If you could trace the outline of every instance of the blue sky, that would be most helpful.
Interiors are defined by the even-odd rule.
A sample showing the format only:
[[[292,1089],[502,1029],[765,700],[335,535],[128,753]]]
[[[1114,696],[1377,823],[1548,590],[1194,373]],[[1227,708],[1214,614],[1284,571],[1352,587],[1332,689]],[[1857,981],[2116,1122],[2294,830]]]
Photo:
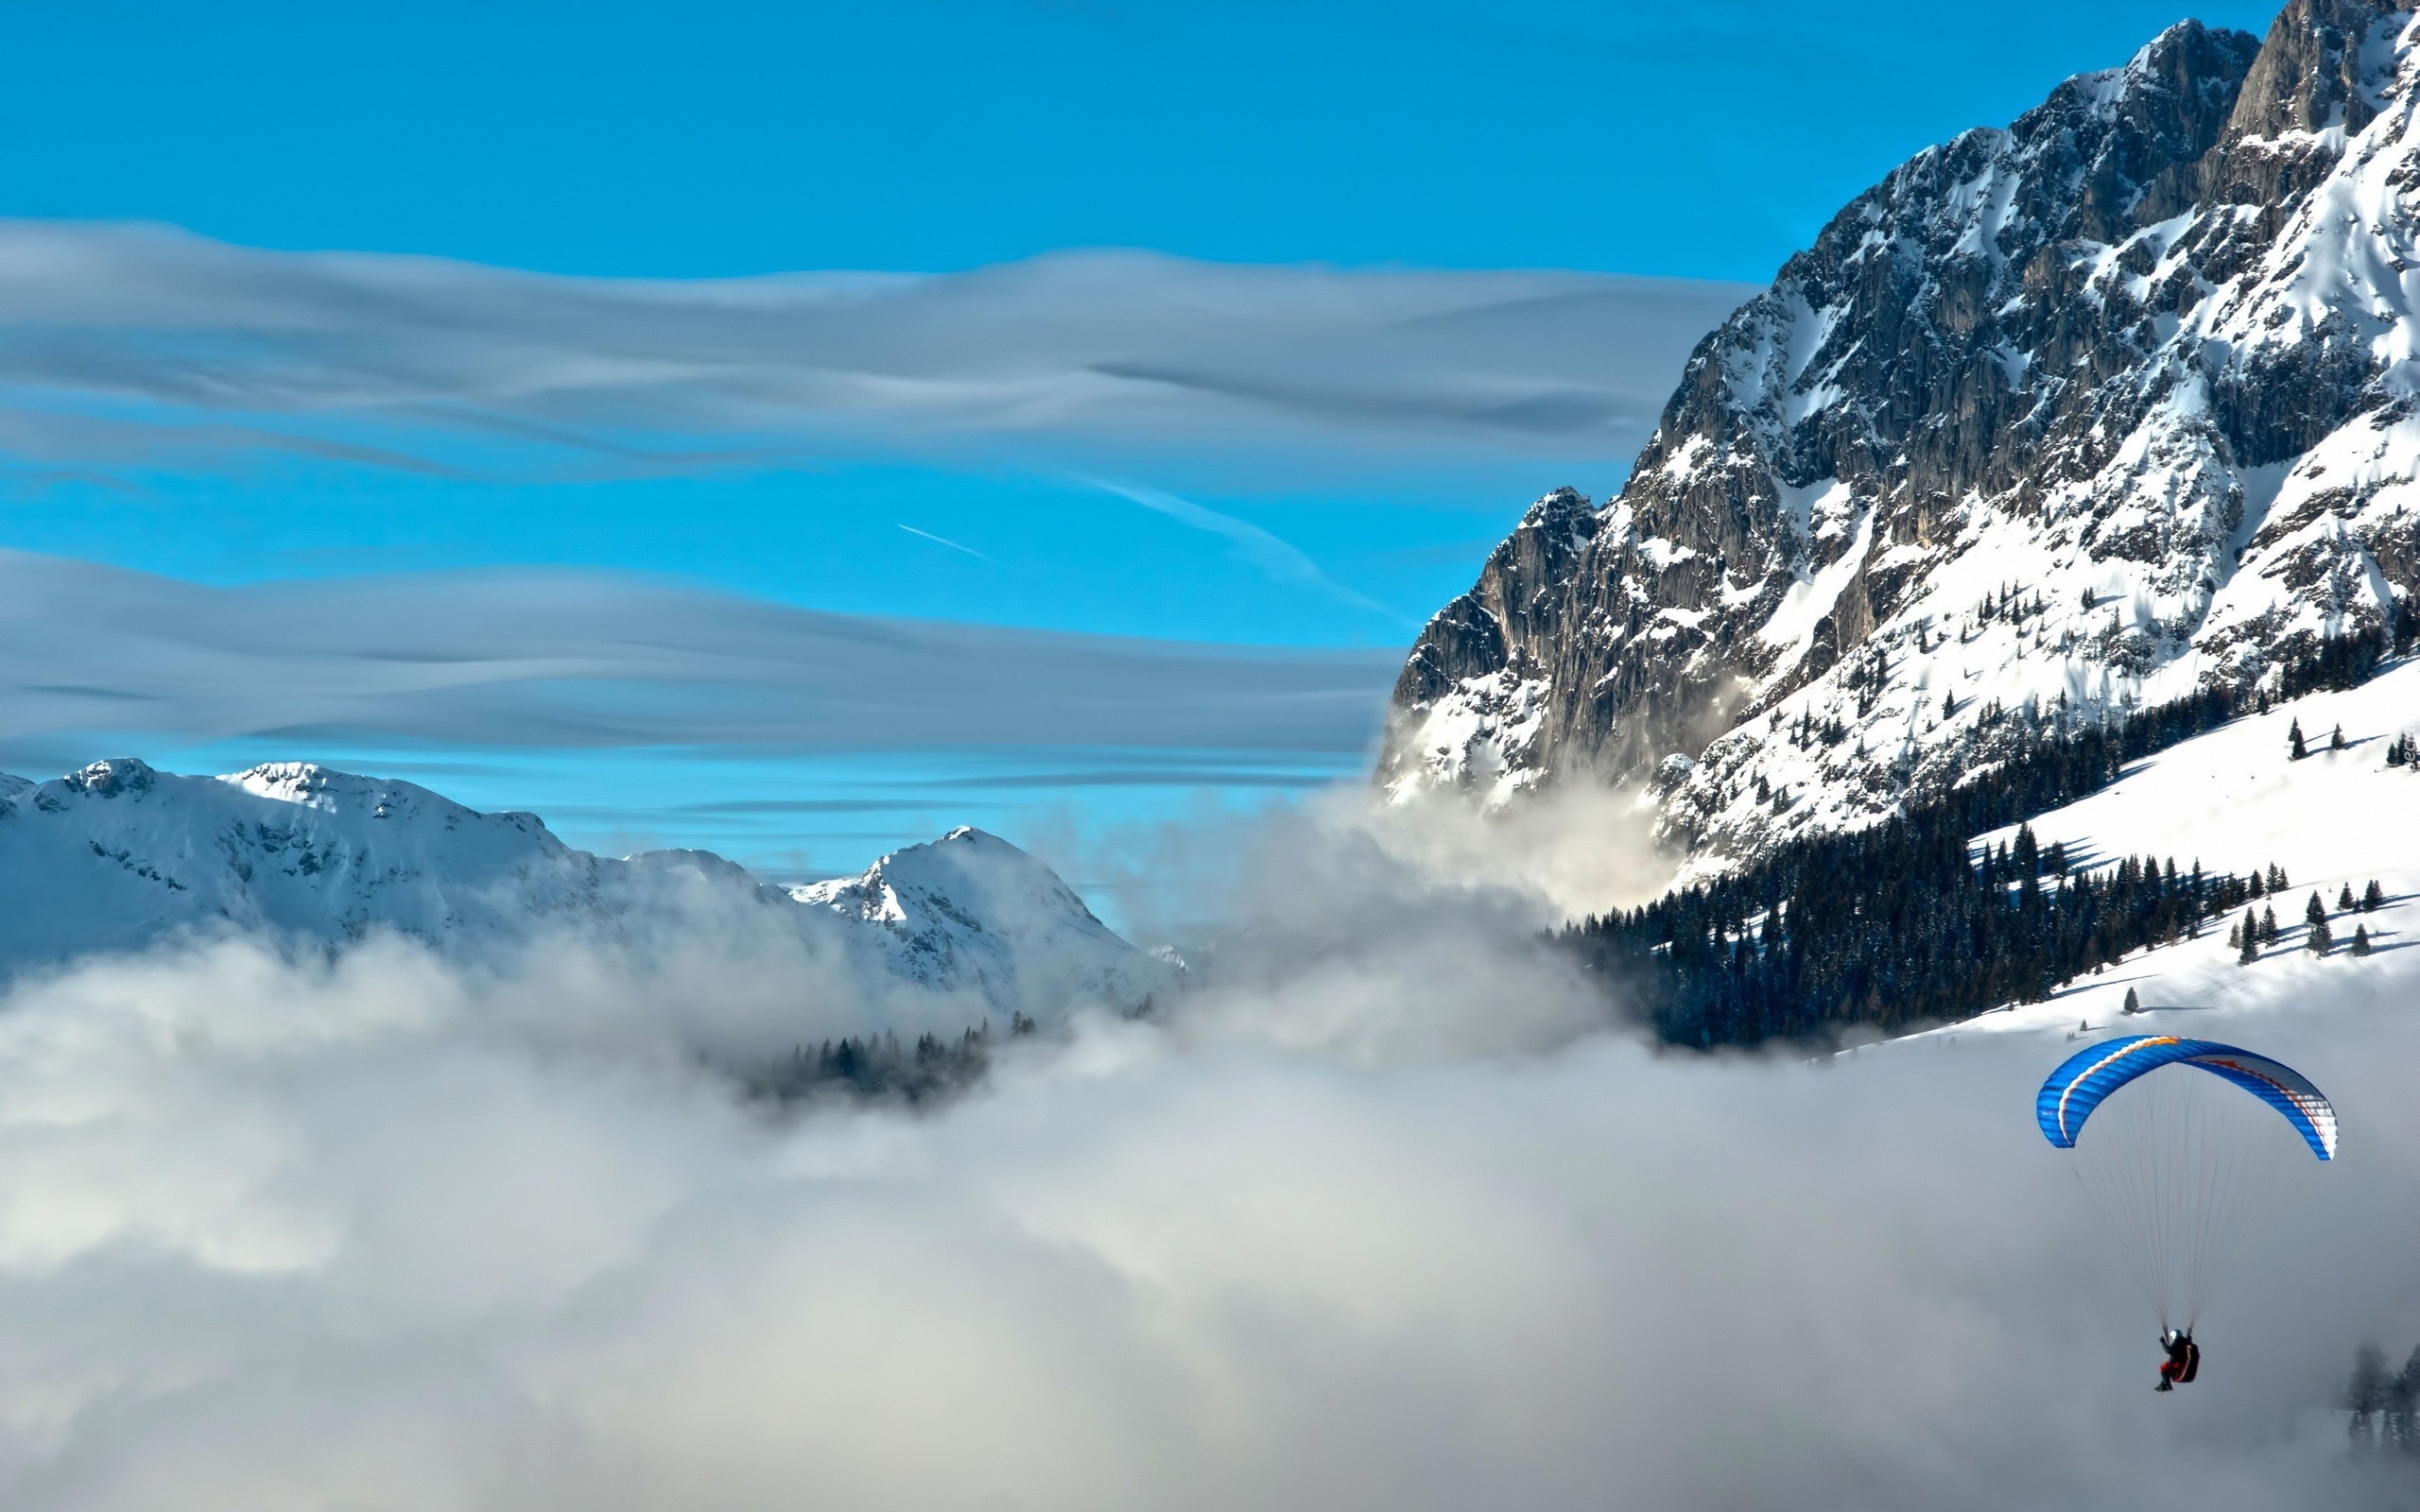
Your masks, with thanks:
[[[2177,15],[2169,4],[1685,5],[893,0],[891,4],[185,5],[0,2],[0,510],[1,568],[30,583],[91,563],[119,616],[77,639],[78,695],[31,661],[21,612],[0,765],[30,773],[130,748],[184,768],[302,756],[411,775],[477,805],[538,808],[575,842],[704,844],[782,873],[839,870],[961,818],[1028,839],[1288,791],[1357,771],[1396,652],[1538,492],[1616,487],[1690,342],[1862,186],[1924,144],[2017,113],[2068,73],[2117,63]],[[949,719],[876,699],[853,726],[797,713],[831,689],[768,677],[746,661],[763,612],[827,656],[847,615],[885,646],[898,619],[964,627],[950,654],[998,677],[932,694]],[[345,599],[279,596],[290,579],[360,581],[390,640],[346,655],[493,671],[490,692],[349,698],[309,652],[343,627]],[[527,574],[570,617],[618,605],[627,646],[590,623],[546,678],[513,670],[544,636],[493,591]],[[1102,669],[1234,720],[1045,720]],[[157,672],[199,656],[217,699],[165,696]],[[1263,675],[1319,717],[1275,722],[1242,691]],[[1208,648],[1293,647],[1284,673]],[[2202,19],[2258,30],[2269,8],[2230,4]],[[942,662],[868,662],[911,681]]]
[[[560,272],[683,277],[804,268],[959,269],[1069,247],[1135,246],[1225,262],[1396,262],[1440,267],[1549,266],[1761,281],[1844,199],[1913,150],[1971,125],[2003,123],[2072,72],[2115,64],[2186,10],[2181,0],[1634,4],[1612,0],[897,0],[853,6],[800,0],[523,0],[382,7],[277,0],[200,9],[168,0],[14,1],[0,8],[0,200],[19,215],[161,219],[249,246],[417,251]],[[2275,9],[2264,2],[2200,6],[2204,22],[2263,29]]]

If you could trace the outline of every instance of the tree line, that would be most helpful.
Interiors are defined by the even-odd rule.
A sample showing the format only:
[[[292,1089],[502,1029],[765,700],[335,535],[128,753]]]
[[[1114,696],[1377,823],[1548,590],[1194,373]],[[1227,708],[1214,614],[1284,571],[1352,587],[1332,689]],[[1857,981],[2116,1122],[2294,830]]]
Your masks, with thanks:
[[[2214,688],[2066,733],[2046,732],[1977,780],[1862,831],[1795,837],[1735,872],[1668,894],[1644,907],[1591,918],[1560,932],[1560,943],[1602,974],[1668,1043],[1704,1049],[1780,1039],[1826,1039],[1854,1024],[1891,1031],[1965,1017],[2012,1002],[2032,1001],[2137,949],[2197,934],[2216,919],[2281,892],[2290,883],[2279,867],[2239,877],[2147,854],[2084,872],[2057,844],[2044,850],[2024,821],[2088,795],[2118,777],[2126,765],[2269,705],[2269,695]],[[2414,622],[2400,612],[2392,630],[2331,640],[2280,670],[2279,686],[2293,692],[2355,685],[2413,639]],[[2246,961],[2278,937],[2273,903],[2234,925],[2234,941]],[[2325,954],[2334,943],[2325,906],[2315,893],[2306,907],[2307,940]],[[1978,852],[1970,837],[2017,823],[2014,839]],[[2347,909],[2378,902],[2375,884],[2366,898],[2339,900]],[[2366,928],[2356,928],[2356,954],[2368,954]]]
[[[2355,1451],[2383,1451],[2420,1454],[2420,1349],[2416,1349],[2398,1372],[2389,1370],[2384,1353],[2374,1344],[2365,1344],[2358,1350],[2343,1403],[2350,1414],[2348,1432]]]
[[[790,1056],[751,1075],[747,1086],[752,1094],[778,1102],[795,1102],[821,1096],[922,1105],[944,1099],[976,1084],[987,1074],[994,1042],[989,1022],[966,1029],[954,1040],[927,1032],[906,1043],[893,1032],[822,1040],[818,1046],[797,1045]],[[1038,1031],[1035,1019],[1012,1012],[1007,1035],[1011,1039],[1028,1037]]]

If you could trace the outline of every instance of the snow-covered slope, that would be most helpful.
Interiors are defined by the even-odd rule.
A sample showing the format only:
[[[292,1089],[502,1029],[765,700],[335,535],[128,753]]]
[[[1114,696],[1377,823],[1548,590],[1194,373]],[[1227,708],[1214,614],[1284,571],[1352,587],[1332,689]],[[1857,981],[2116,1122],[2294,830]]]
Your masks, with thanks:
[[[1622,492],[1600,508],[1567,490],[1538,502],[1467,593],[1432,619],[1405,667],[1379,776],[1395,790],[1459,785],[1499,799],[1569,773],[1655,780],[1667,835],[1706,852],[1744,854],[1796,832],[1865,823],[2048,732],[2205,687],[2274,688],[2284,665],[2331,637],[2377,634],[2412,607],[2420,575],[2420,41],[2410,0],[2292,0],[2264,39],[2181,23],[2119,68],[2071,79],[2007,129],[1979,129],[1915,157],[1855,201],[1699,349]]]
[[[0,959],[16,968],[97,952],[137,949],[177,930],[227,927],[340,942],[381,925],[430,940],[487,938],[522,932],[544,919],[605,911],[607,864],[563,846],[531,814],[478,814],[412,784],[356,777],[302,765],[270,765],[218,779],[160,773],[138,760],[103,761],[53,782],[24,785],[0,800],[0,872],[9,902],[0,913]]]
[[[683,907],[740,910],[862,969],[873,983],[973,994],[994,1010],[1046,1017],[1086,1001],[1131,1008],[1161,983],[1165,967],[1106,929],[1046,865],[1009,843],[970,829],[886,858],[862,877],[791,892],[759,884],[741,868],[705,851],[663,851],[613,860],[565,847],[533,814],[479,814],[409,782],[354,776],[303,764],[276,764],[224,777],[178,776],[119,758],[44,783],[0,777],[0,974],[98,954],[139,950],[182,934],[249,930],[285,940],[340,944],[391,929],[461,954],[550,933],[593,931],[622,939]]]
[[[2420,660],[2396,665],[2356,690],[2314,695],[2221,728],[2135,764],[2120,781],[2081,801],[2029,821],[2043,845],[2061,842],[2091,866],[2115,866],[2122,856],[2146,854],[2240,874],[2276,864],[2290,885],[2260,905],[2274,908],[2282,936],[2250,966],[2238,964],[2223,920],[2198,937],[2136,954],[2040,1003],[1991,1013],[1933,1034],[2036,1030],[2066,1034],[2088,1022],[2095,1032],[2154,1023],[2164,1032],[2188,1022],[2197,1035],[2234,1014],[2299,1009],[2376,992],[2420,998],[2420,767],[2386,765],[2385,753],[2396,735],[2420,731]],[[2327,907],[2337,947],[2325,958],[2305,950],[2304,908],[2314,891]],[[2388,900],[2378,911],[2346,917],[2335,906],[2345,886],[2358,898],[2375,879]],[[2311,752],[2302,762],[2289,759],[2289,730],[2299,720]],[[2357,959],[2346,949],[2357,924],[2370,932],[2376,953]],[[2152,1014],[2124,1020],[2119,1009],[2130,988]],[[2329,733],[2341,726],[2346,748],[2328,750]],[[1979,837],[1993,846],[2013,837],[2013,829]]]
[[[788,888],[793,900],[850,921],[858,949],[876,949],[893,973],[940,988],[977,990],[994,1002],[1010,1005],[1077,1000],[1137,1005],[1167,987],[1170,970],[1165,959],[1137,952],[1107,928],[1055,873],[1006,840],[963,826],[936,840],[885,855],[861,876]]]

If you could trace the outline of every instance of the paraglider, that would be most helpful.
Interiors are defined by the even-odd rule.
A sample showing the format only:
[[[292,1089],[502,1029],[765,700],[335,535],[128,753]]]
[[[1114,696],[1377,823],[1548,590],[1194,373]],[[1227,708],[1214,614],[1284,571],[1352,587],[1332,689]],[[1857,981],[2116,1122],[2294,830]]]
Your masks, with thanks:
[[[2154,1389],[2158,1392],[2171,1391],[2176,1384],[2193,1383],[2198,1373],[2200,1350],[2189,1331],[2165,1331],[2160,1339],[2167,1357],[2160,1368],[2160,1383]]]
[[[2337,1153],[2336,1109],[2307,1076],[2278,1061],[2227,1044],[2171,1036],[2137,1035],[2094,1044],[2066,1059],[2043,1084],[2036,1100],[2037,1124],[2052,1146],[2077,1152],[2073,1167],[2087,1189],[2130,1235],[2148,1297],[2158,1316],[2164,1360],[2156,1391],[2195,1381],[2202,1354],[2193,1329],[2210,1288],[2222,1277],[2250,1214],[2273,1197]],[[2183,1077],[2181,1066],[2209,1074]]]

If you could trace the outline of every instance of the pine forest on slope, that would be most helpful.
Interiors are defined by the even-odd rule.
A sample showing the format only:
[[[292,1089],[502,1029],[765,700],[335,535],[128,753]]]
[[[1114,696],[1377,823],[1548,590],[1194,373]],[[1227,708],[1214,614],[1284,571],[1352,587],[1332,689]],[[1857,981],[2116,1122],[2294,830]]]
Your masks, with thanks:
[[[1561,942],[1617,986],[1620,997],[1667,1041],[1703,1049],[1788,1038],[1818,1042],[1904,1032],[2031,1003],[2007,1022],[2054,1028],[2066,1003],[2108,1019],[2100,974],[2132,959],[2125,990],[2193,961],[2190,986],[2152,999],[2152,1007],[2209,1006],[2241,1000],[2279,955],[2302,955],[2334,975],[2300,984],[2345,986],[2345,963],[2394,952],[2378,968],[2396,976],[2412,943],[2407,916],[2420,875],[2420,659],[2403,658],[2366,681],[2349,676],[2291,703],[2226,717],[2207,701],[2171,708],[2057,748],[1868,829],[1788,840],[1754,863],[1563,932]]]
[[[1824,1040],[1857,1027],[1893,1032],[2048,998],[2054,989],[2139,951],[2199,936],[2213,920],[2246,909],[2230,940],[2246,965],[2279,936],[2273,903],[2250,909],[2290,885],[2274,861],[2238,876],[2169,856],[2071,856],[2061,840],[2043,846],[2026,821],[2105,788],[2135,762],[2242,717],[2214,691],[2070,738],[2046,743],[1973,782],[1865,829],[1806,835],[1772,846],[1755,861],[1634,909],[1587,920],[1562,932],[1562,941],[1619,985],[1622,998],[1668,1041],[1703,1048],[1784,1038]],[[2335,944],[2316,892],[2306,908],[2307,940],[2323,955]],[[2336,657],[2343,674],[2322,686],[2356,687],[2374,658]],[[2369,912],[2382,901],[2374,878],[2356,901],[2345,883],[2341,908]],[[2282,759],[2308,760],[2308,741],[2294,719]],[[2387,746],[2386,765],[2411,768],[2407,736]],[[2373,942],[2360,923],[2344,944],[2355,956],[2370,955]],[[1970,837],[2013,824],[2014,836],[1978,846]],[[2347,749],[2340,726],[2327,741],[2331,752]]]

